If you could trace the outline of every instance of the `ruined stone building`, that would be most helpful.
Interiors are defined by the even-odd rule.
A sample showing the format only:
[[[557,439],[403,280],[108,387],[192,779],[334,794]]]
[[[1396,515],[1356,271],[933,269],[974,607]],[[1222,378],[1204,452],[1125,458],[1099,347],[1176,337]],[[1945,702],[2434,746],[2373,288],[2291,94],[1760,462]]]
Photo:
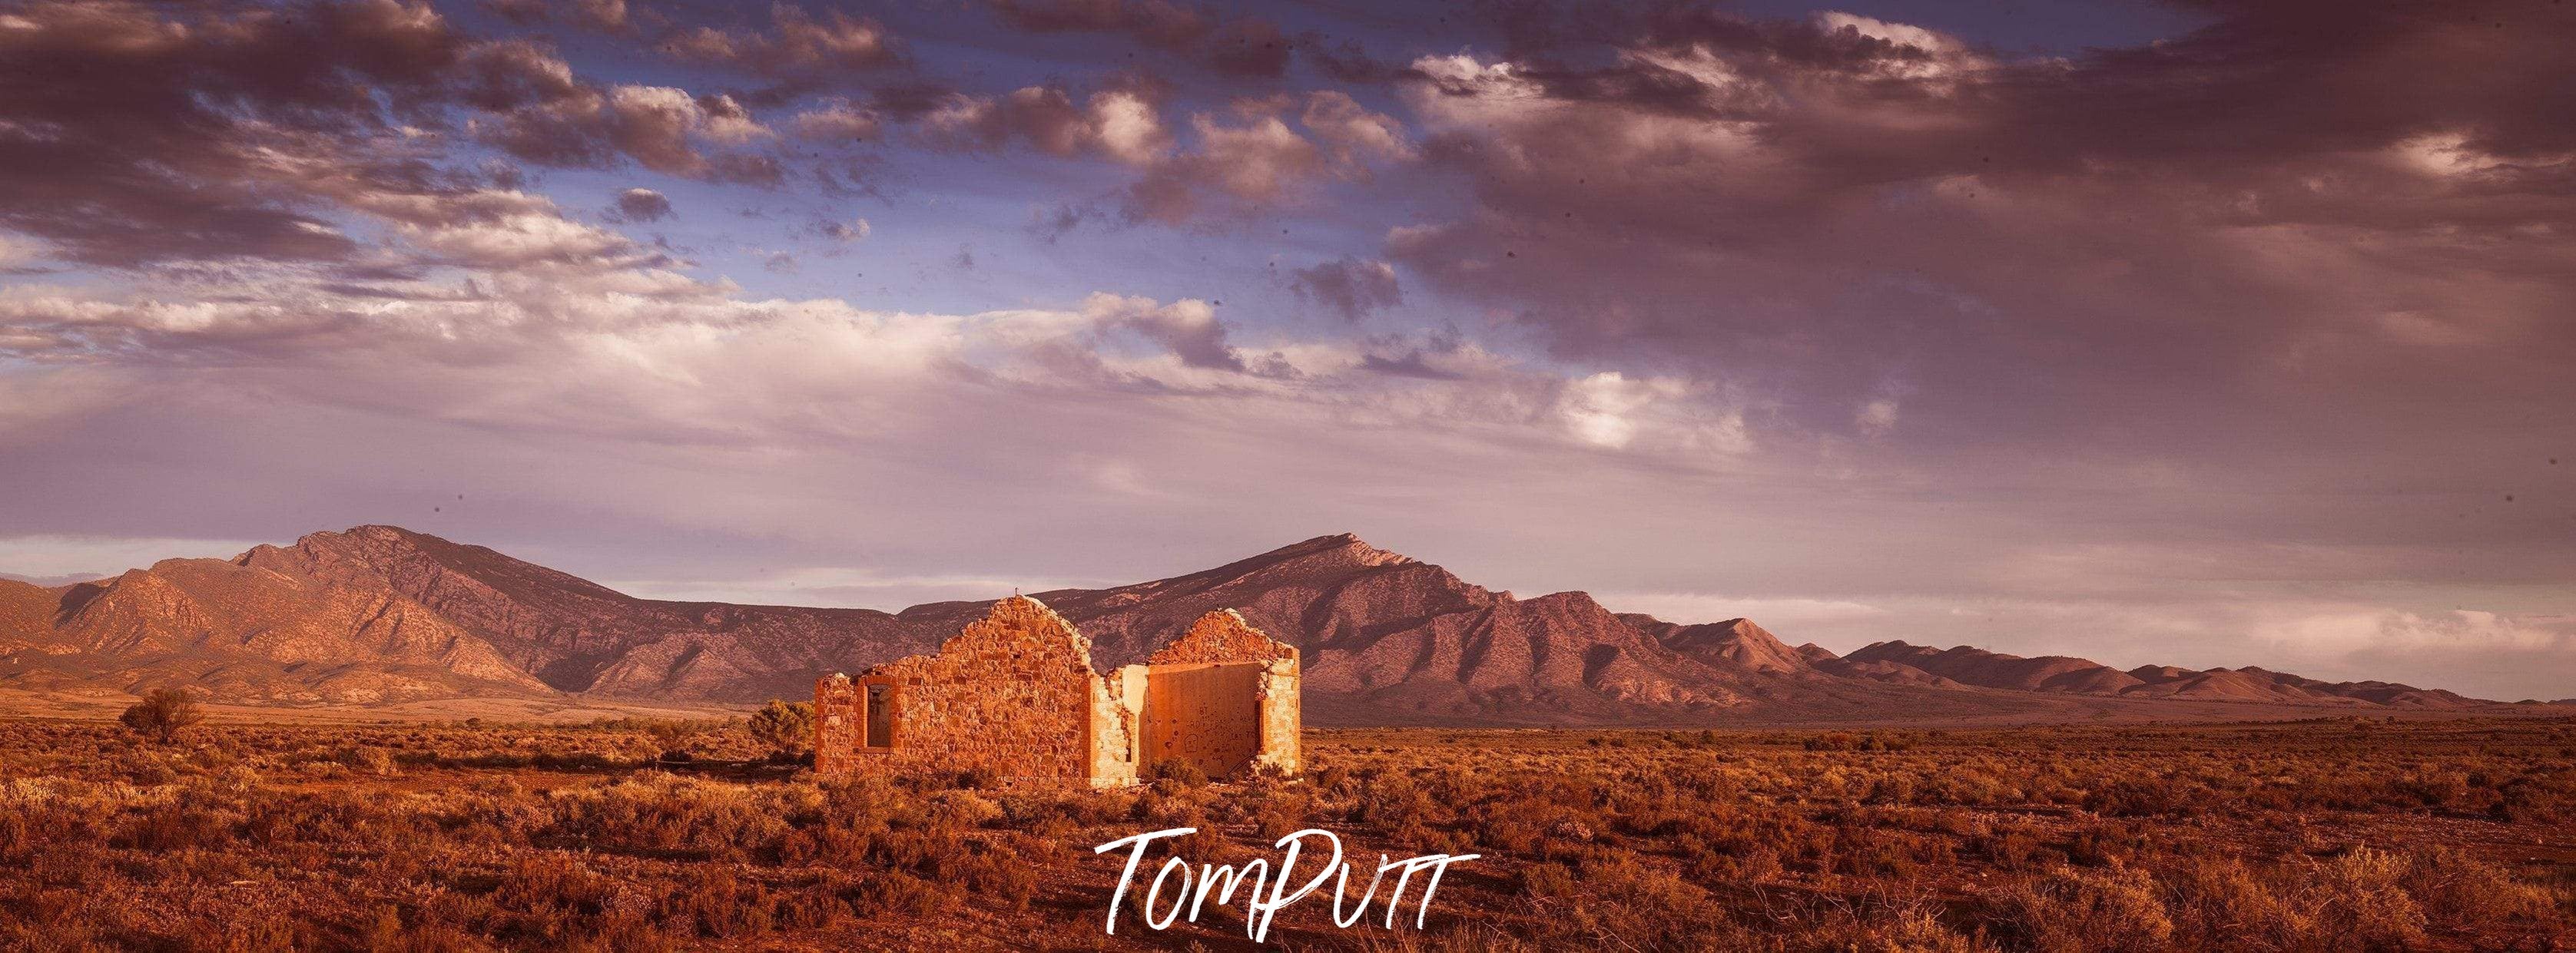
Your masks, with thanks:
[[[1093,668],[1089,639],[1038,600],[1015,595],[944,643],[937,652],[876,666],[855,677],[837,673],[817,681],[817,773],[825,776],[981,771],[1009,785],[1132,785],[1157,762],[1178,759],[1218,778],[1252,767],[1300,770],[1299,658],[1297,650],[1254,629],[1230,609],[1210,612],[1143,662],[1104,675]]]

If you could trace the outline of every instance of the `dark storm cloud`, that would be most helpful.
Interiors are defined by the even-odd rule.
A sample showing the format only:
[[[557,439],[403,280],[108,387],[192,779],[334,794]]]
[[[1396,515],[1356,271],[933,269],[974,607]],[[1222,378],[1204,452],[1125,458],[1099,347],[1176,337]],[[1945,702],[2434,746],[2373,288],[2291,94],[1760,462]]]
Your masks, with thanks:
[[[12,90],[0,112],[0,224],[49,242],[57,256],[89,264],[124,266],[199,259],[346,260],[362,251],[329,213],[353,211],[411,225],[446,225],[468,218],[525,213],[538,201],[518,193],[515,169],[453,171],[436,166],[459,109],[469,111],[466,125],[519,157],[542,164],[605,167],[629,158],[649,168],[705,178],[775,184],[784,174],[770,157],[700,145],[755,145],[767,132],[730,100],[649,87],[600,87],[582,82],[545,46],[521,40],[483,41],[461,35],[430,7],[375,0],[280,7],[161,7],[108,2],[36,5],[15,14],[0,35],[0,82]]]
[[[2392,377],[2453,394],[2448,411],[2496,408],[2560,386],[2541,369],[2576,346],[2566,327],[2528,317],[2576,307],[2574,131],[2555,120],[2576,93],[2576,74],[2554,66],[2573,25],[2565,7],[2498,5],[2216,6],[2214,26],[2148,48],[2094,51],[2071,59],[2006,59],[1928,30],[1839,15],[1776,23],[1699,10],[1656,17],[1605,66],[1586,69],[1441,58],[1420,61],[1411,100],[1436,130],[1424,155],[1475,183],[1474,215],[1392,235],[1388,252],[1444,289],[1510,307],[1564,352],[1730,378],[1777,391],[1783,424],[1877,428],[1873,407],[1892,386],[1912,394],[1900,433],[1975,444],[2127,434],[2132,450],[2218,444],[2251,453],[2289,423],[2370,408],[2394,433],[2448,437],[2440,419],[2393,397]]]
[[[421,10],[384,3],[242,11],[220,30],[164,20],[162,8],[114,3],[66,3],[20,7],[0,38],[0,130],[0,223],[54,243],[60,256],[93,264],[130,265],[172,258],[331,259],[350,255],[352,241],[303,211],[276,203],[265,186],[281,174],[261,145],[287,144],[303,153],[333,156],[351,139],[386,134],[390,122],[375,95],[380,90],[401,117],[440,95],[465,52],[464,43]]]

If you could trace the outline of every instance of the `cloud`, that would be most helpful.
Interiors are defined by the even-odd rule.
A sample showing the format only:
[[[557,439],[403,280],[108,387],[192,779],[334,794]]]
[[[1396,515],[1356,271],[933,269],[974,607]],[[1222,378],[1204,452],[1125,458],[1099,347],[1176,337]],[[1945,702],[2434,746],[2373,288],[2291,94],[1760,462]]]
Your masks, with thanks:
[[[676,87],[629,85],[590,89],[507,113],[492,122],[475,124],[483,140],[525,160],[551,166],[609,168],[625,157],[650,170],[687,177],[775,185],[784,175],[774,158],[741,152],[711,151],[704,145],[741,146],[773,138],[775,133],[757,122],[732,98],[721,94],[698,97]]]
[[[1364,108],[1347,94],[1332,89],[1309,94],[1300,122],[1330,148],[1334,164],[1346,168],[1362,168],[1368,160],[1406,160],[1414,157],[1414,150],[1407,141],[1403,126],[1393,118]]]
[[[1855,416],[1855,423],[1862,433],[1872,436],[1883,436],[1895,430],[1899,420],[1900,404],[1895,399],[1881,398],[1864,403]]]
[[[1346,257],[1295,271],[1289,287],[1298,297],[1330,308],[1348,320],[1358,321],[1374,310],[1402,305],[1403,295],[1393,268],[1387,262]]]
[[[440,229],[531,210],[514,169],[446,165],[459,127],[524,159],[550,165],[606,167],[628,158],[650,169],[705,178],[775,184],[783,173],[769,157],[733,150],[767,139],[767,132],[728,96],[697,97],[672,87],[586,84],[544,44],[522,39],[479,40],[461,34],[433,8],[384,0],[292,6],[165,7],[110,2],[48,5],[16,16],[0,34],[0,80],[21,91],[0,105],[0,225],[46,243],[50,255],[75,263],[130,268],[169,262],[274,261],[340,262],[362,269],[372,252],[350,230],[352,215]]]
[[[1391,232],[1382,253],[1421,289],[1504,311],[1561,357],[1635,371],[1724,381],[1766,395],[1762,425],[1893,441],[1927,468],[1959,451],[2104,462],[2190,459],[2201,478],[2251,487],[2340,473],[2427,473],[2416,461],[2528,456],[2540,448],[2526,437],[2468,440],[2444,420],[2526,413],[2536,393],[2576,398],[2547,362],[2576,358],[2576,339],[2528,318],[2576,307],[2575,134],[2540,120],[2535,96],[2514,78],[2546,73],[2547,43],[2386,9],[2338,12],[2335,38],[2312,32],[2314,8],[2212,8],[2215,24],[2146,48],[2002,59],[1937,30],[1840,14],[1774,22],[1703,9],[1650,17],[1585,57],[1420,57],[1399,85],[1427,167],[1463,179],[1473,198],[1466,211]],[[2290,463],[2272,450],[2283,433],[2353,432],[2362,416],[2377,435]],[[2437,91],[2405,87],[2395,76],[2475,74]],[[2446,395],[2438,413],[2397,393]]]
[[[1091,116],[1095,135],[1102,151],[1119,161],[1134,165],[1143,165],[1159,160],[1171,147],[1171,138],[1161,124],[1159,115],[1152,103],[1133,93],[1113,90],[1094,95],[1091,104]]]
[[[662,40],[659,48],[676,58],[770,75],[817,74],[869,72],[901,63],[900,46],[878,22],[833,9],[819,18],[794,4],[777,3],[770,6],[771,26],[767,31],[702,27],[683,31]]]
[[[97,421],[139,401],[269,399],[465,426],[493,434],[555,433],[586,440],[755,448],[821,440],[836,446],[889,446],[916,439],[942,445],[979,425],[946,414],[1015,414],[1014,407],[1091,407],[1151,429],[1207,414],[1247,421],[1473,434],[1483,429],[1566,445],[1627,445],[1648,453],[1687,449],[1669,384],[1562,378],[1559,374],[1449,347],[1442,375],[1394,376],[1370,370],[1363,354],[1328,340],[1277,340],[1246,349],[1210,302],[1094,293],[1072,308],[946,315],[869,312],[835,300],[745,299],[735,290],[644,268],[543,271],[537,262],[611,254],[580,233],[504,222],[430,240],[458,262],[497,265],[469,294],[352,295],[334,287],[258,278],[259,298],[172,301],[155,292],[42,289],[0,298],[0,340],[14,360],[92,379],[124,377],[140,388],[60,412]],[[58,437],[74,424],[57,416],[0,422],[0,447]],[[771,254],[775,268],[793,268],[793,255]]]
[[[650,189],[637,187],[624,190],[616,199],[613,211],[616,216],[625,221],[644,222],[658,221],[672,217],[674,212],[669,200],[662,194]]]
[[[995,151],[1019,141],[1050,155],[1068,157],[1095,152],[1123,163],[1138,164],[1153,162],[1171,147],[1154,105],[1132,91],[1108,90],[1092,94],[1084,106],[1077,106],[1063,88],[1031,86],[997,97],[954,95],[922,119],[923,135],[936,147],[961,150]]]
[[[626,0],[563,0],[557,3],[546,0],[482,0],[480,6],[485,10],[513,24],[523,26],[558,21],[609,34],[627,34],[635,31]]]
[[[574,22],[596,29],[608,32],[624,32],[631,28],[627,3],[623,0],[570,0],[568,6]]]
[[[423,527],[664,571],[681,559],[1059,576],[1063,551],[1120,580],[1212,565],[1258,544],[1348,529],[1503,586],[1758,594],[1821,638],[1936,637],[2018,650],[2519,686],[2566,680],[2567,473],[2576,301],[2576,138],[2560,115],[2566,14],[2480,2],[2434,14],[2386,6],[2201,4],[2163,41],[2042,56],[1990,38],[1839,12],[1775,20],[1693,5],[1567,15],[1518,6],[1437,14],[1308,12],[1293,56],[1270,28],[1195,5],[1078,0],[908,12],[942,42],[908,53],[882,24],[827,10],[502,3],[489,18],[388,0],[320,4],[35,4],[0,28],[0,482],[0,530],[257,538],[338,523],[460,518],[410,504],[471,491],[485,521]],[[806,300],[747,293],[718,273],[856,253],[856,196],[907,241],[873,245],[869,298]],[[1043,69],[991,72],[949,40],[995,22],[1034,34],[994,41]],[[759,211],[652,237],[674,199]],[[1354,323],[1303,321],[1261,293],[1279,291]],[[906,298],[988,304],[905,312]]]
[[[514,214],[486,220],[424,228],[406,228],[405,233],[418,247],[444,264],[477,269],[513,270],[538,265],[582,265],[616,267],[639,256],[637,247],[622,235],[564,219],[556,214]]]
[[[1275,24],[1262,19],[1242,18],[1228,22],[1210,38],[1209,67],[1222,74],[1252,78],[1278,78],[1286,73],[1293,45]]]
[[[357,252],[357,244],[311,213],[275,198],[277,155],[302,156],[380,172],[401,133],[371,90],[396,104],[447,94],[452,70],[479,63],[486,77],[518,68],[482,57],[430,10],[382,1],[305,7],[231,10],[221,30],[204,20],[165,18],[165,8],[112,2],[40,5],[12,13],[0,36],[0,83],[15,91],[0,106],[0,224],[45,241],[65,260],[126,267],[177,258],[342,259]]]
[[[797,136],[814,141],[848,143],[868,140],[875,137],[880,129],[880,123],[874,114],[851,103],[847,98],[831,98],[814,108],[796,114],[788,124]]]
[[[1126,206],[1131,217],[1179,225],[1208,213],[1211,197],[1231,199],[1237,209],[1259,209],[1278,203],[1299,183],[1319,177],[1326,168],[1324,154],[1275,115],[1256,116],[1243,125],[1226,125],[1205,114],[1192,117],[1197,147],[1151,169],[1131,187]]]
[[[1118,32],[1128,34],[1139,42],[1158,49],[1176,51],[1190,48],[1214,31],[1214,24],[1204,13],[1166,0],[996,0],[990,5],[1005,23],[1022,30],[1039,33],[1072,32]]]
[[[1075,32],[1123,34],[1142,45],[1161,52],[1194,55],[1205,68],[1221,76],[1273,80],[1285,74],[1295,47],[1274,23],[1260,18],[1241,17],[1221,23],[1203,11],[1164,0],[994,0],[989,4],[1004,25],[1032,33],[1051,34]]]
[[[1752,448],[1740,414],[1726,414],[1707,421],[1669,419],[1670,414],[1697,415],[1689,383],[1669,378],[1635,379],[1610,370],[1567,381],[1557,394],[1551,413],[1581,442],[1601,448],[1625,449],[1641,437],[1653,417],[1666,417],[1657,428],[1676,436],[1686,448],[1700,453],[1739,454]]]
[[[1245,363],[1227,343],[1227,329],[1207,302],[1190,299],[1163,305],[1148,299],[1097,293],[1084,300],[1083,311],[1098,328],[1107,331],[1133,331],[1170,350],[1187,367],[1234,371],[1246,370]]]
[[[1131,219],[1181,224],[1208,217],[1242,216],[1271,210],[1290,202],[1313,185],[1336,180],[1366,180],[1378,162],[1409,160],[1413,155],[1396,120],[1361,107],[1342,92],[1320,91],[1306,95],[1294,128],[1287,117],[1300,101],[1287,96],[1240,100],[1233,104],[1234,123],[1205,112],[1191,116],[1192,145],[1152,164],[1128,191],[1124,208]]]

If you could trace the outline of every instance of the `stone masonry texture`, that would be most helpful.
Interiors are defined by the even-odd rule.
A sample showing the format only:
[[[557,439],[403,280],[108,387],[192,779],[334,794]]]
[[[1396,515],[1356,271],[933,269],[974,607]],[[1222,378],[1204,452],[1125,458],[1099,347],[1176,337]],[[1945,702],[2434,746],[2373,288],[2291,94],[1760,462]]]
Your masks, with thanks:
[[[1293,772],[1300,766],[1297,649],[1262,634],[1229,609],[1210,612],[1143,663],[1102,675],[1093,666],[1088,638],[1038,600],[1015,595],[941,645],[937,653],[886,663],[852,677],[835,673],[816,683],[817,773],[824,776],[977,772],[1005,786],[1120,786],[1134,783],[1160,759],[1178,759],[1218,777],[1256,768]]]

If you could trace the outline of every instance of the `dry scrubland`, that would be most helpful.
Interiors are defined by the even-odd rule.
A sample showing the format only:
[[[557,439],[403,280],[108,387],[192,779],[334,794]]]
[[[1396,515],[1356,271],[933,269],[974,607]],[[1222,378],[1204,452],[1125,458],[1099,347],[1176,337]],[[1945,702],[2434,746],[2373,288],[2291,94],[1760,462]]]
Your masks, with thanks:
[[[1715,733],[1389,730],[1311,732],[1305,783],[1197,784],[1171,777],[1134,792],[1022,794],[981,789],[974,776],[906,784],[819,784],[794,764],[761,762],[739,723],[703,723],[704,734],[633,721],[585,726],[200,726],[161,746],[93,721],[0,722],[0,947],[15,949],[751,949],[1225,947],[1243,943],[1236,913],[1158,936],[1129,919],[1113,942],[1099,931],[1117,863],[1088,849],[1114,837],[1183,824],[1224,832],[1227,843],[1187,849],[1231,860],[1296,827],[1326,826],[1373,853],[1483,852],[1443,882],[1429,932],[1332,929],[1312,901],[1283,912],[1273,940],[1379,949],[2543,949],[2566,943],[2576,911],[2576,721],[2527,719],[1949,731]],[[685,766],[654,763],[672,743],[695,750]]]

